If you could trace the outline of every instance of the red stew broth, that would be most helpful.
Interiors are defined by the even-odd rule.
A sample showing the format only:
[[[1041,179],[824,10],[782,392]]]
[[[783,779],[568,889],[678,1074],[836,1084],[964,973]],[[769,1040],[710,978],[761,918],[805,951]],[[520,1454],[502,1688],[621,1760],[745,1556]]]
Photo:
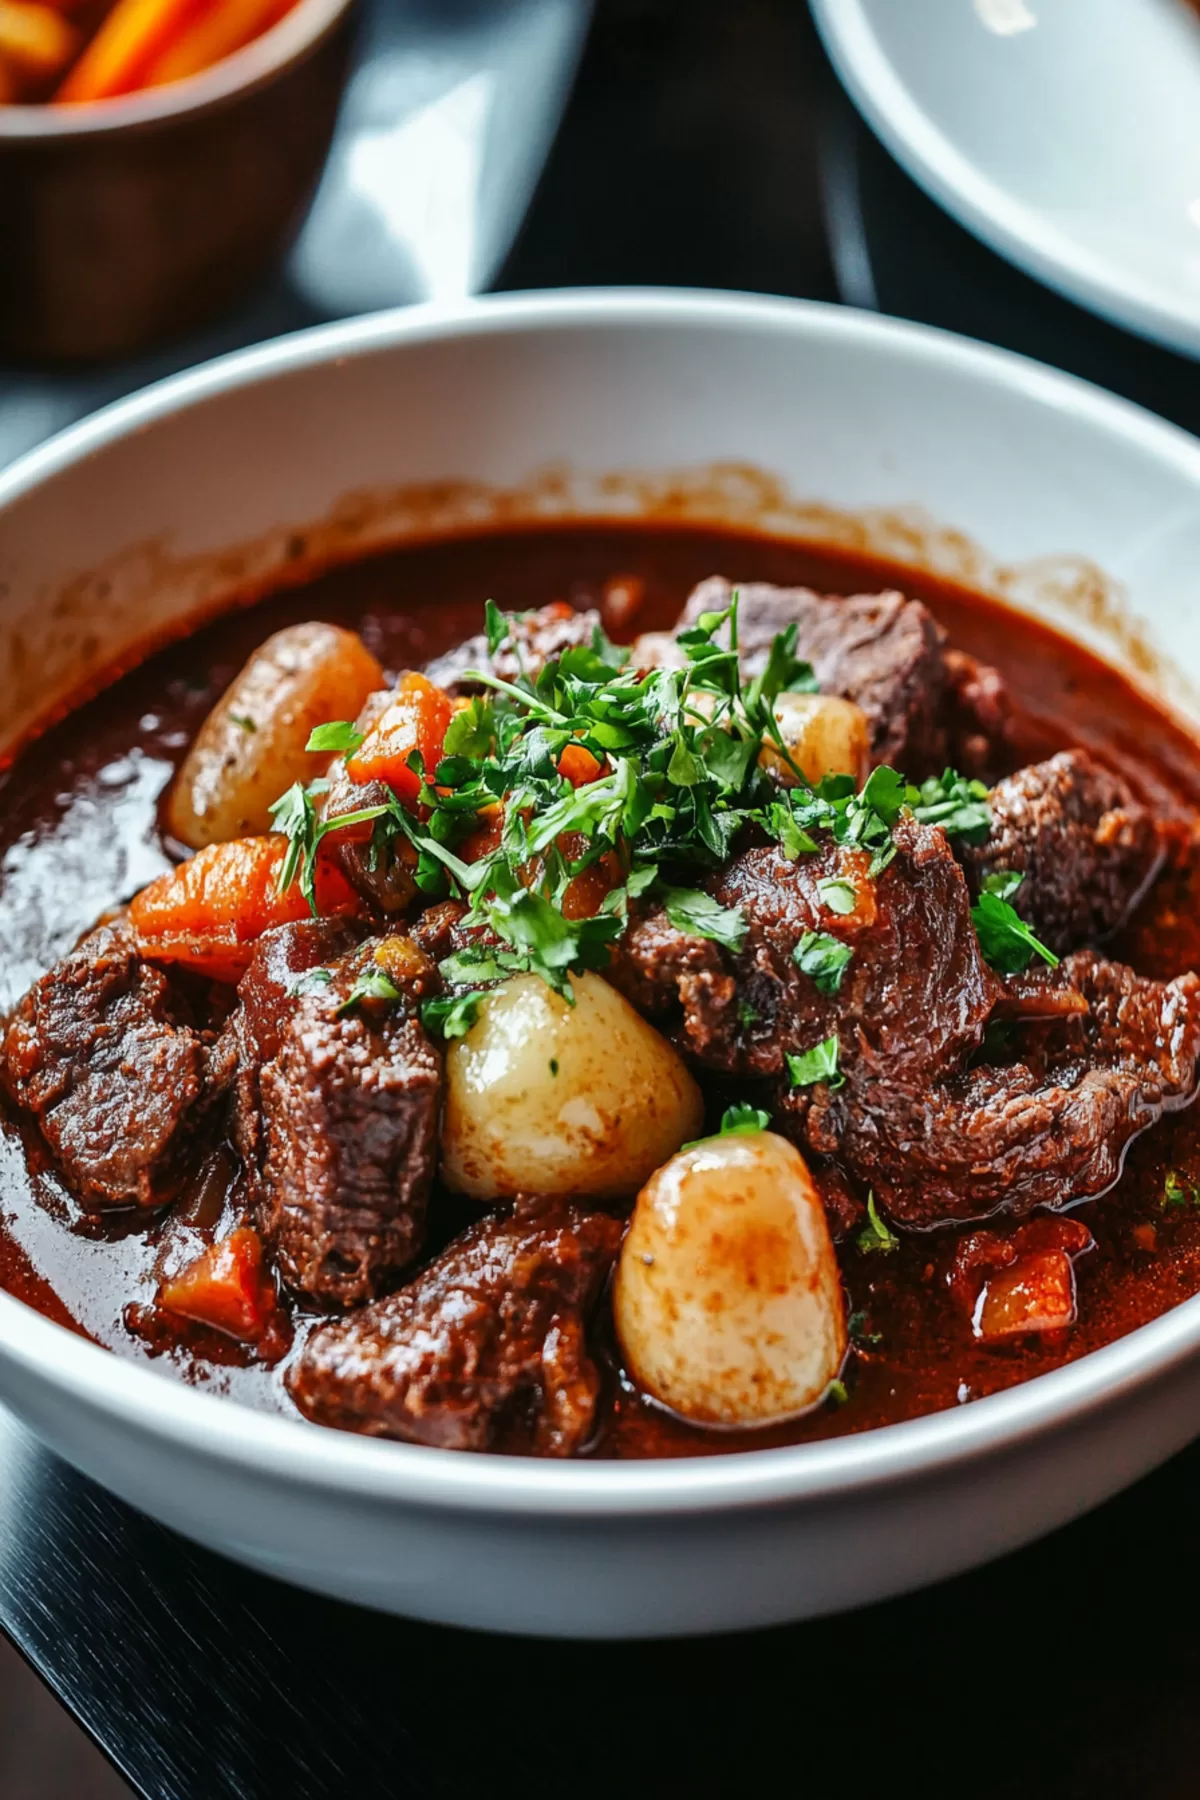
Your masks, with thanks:
[[[5,1009],[100,916],[168,865],[157,823],[159,798],[209,709],[254,648],[282,625],[316,617],[356,629],[390,672],[424,664],[480,627],[485,598],[514,611],[558,599],[594,604],[612,583],[640,601],[622,636],[672,624],[693,584],[713,572],[848,593],[898,586],[928,602],[956,645],[1000,666],[1021,704],[1015,767],[1081,741],[1101,751],[1145,797],[1200,807],[1200,746],[1114,672],[1061,636],[974,593],[911,570],[833,550],[696,527],[562,525],[462,538],[379,554],[223,616],[165,647],[29,742],[0,776],[0,917],[3,921],[0,1008]],[[995,1347],[979,1344],[945,1286],[953,1233],[911,1236],[890,1256],[842,1245],[839,1255],[859,1344],[847,1368],[848,1401],[767,1433],[712,1433],[693,1430],[646,1403],[624,1382],[607,1322],[597,1332],[609,1388],[595,1455],[634,1457],[731,1451],[826,1437],[937,1411],[1012,1385],[1109,1342],[1200,1290],[1200,1209],[1161,1204],[1168,1170],[1200,1176],[1200,1110],[1181,1110],[1133,1145],[1121,1181],[1107,1196],[1076,1209],[1098,1244],[1076,1264],[1080,1318],[1069,1331]],[[167,1359],[181,1377],[269,1409],[291,1411],[278,1367],[265,1371],[229,1341],[195,1328],[186,1343],[149,1341],[127,1329],[128,1306],[150,1303],[166,1260],[222,1224],[222,1182],[190,1197],[192,1224],[181,1229],[177,1211],[158,1220],[86,1218],[48,1165],[35,1135],[7,1119],[0,1134],[0,1284],[39,1311],[124,1355]],[[1192,872],[1162,880],[1110,951],[1165,979],[1200,964],[1200,879]],[[476,1209],[445,1197],[434,1198],[433,1248],[459,1230]],[[296,1312],[297,1345],[313,1320]]]

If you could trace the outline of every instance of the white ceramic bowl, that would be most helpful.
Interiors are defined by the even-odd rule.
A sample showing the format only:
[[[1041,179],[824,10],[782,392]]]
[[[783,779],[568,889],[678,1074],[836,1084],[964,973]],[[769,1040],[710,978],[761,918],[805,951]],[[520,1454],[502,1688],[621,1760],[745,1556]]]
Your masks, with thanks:
[[[451,521],[570,509],[740,518],[913,550],[966,571],[1060,621],[1200,717],[1188,685],[1200,672],[1200,445],[1133,408],[1021,360],[915,327],[817,306],[752,299],[623,292],[487,300],[450,312],[414,310],[321,329],[226,359],[137,396],[70,430],[0,477],[0,717],[11,735],[92,664],[244,581],[277,577],[299,550],[329,554]],[[765,1624],[865,1602],[960,1570],[1078,1515],[1183,1446],[1200,1424],[1200,1299],[1063,1370],[949,1413],[816,1446],[641,1465],[557,1464],[453,1454],[361,1439],[246,1410],[101,1350],[0,1295],[0,1396],[56,1450],[127,1500],[196,1539],[259,1568],[332,1594],[429,1619],[515,1631],[594,1635],[673,1633]]]

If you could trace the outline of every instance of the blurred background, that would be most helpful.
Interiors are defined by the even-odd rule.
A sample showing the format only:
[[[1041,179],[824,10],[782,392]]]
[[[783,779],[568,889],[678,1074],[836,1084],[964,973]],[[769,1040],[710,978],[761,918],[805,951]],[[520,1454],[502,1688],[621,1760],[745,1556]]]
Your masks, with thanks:
[[[280,332],[381,307],[500,289],[612,284],[664,284],[752,290],[837,301],[931,322],[1028,353],[1097,381],[1192,429],[1200,428],[1200,364],[1085,311],[1003,260],[924,192],[859,119],[800,0],[366,0],[351,32],[333,0],[300,0],[325,46],[318,86],[244,118],[226,101],[201,127],[176,105],[128,138],[158,148],[122,151],[123,132],[95,128],[95,100],[59,129],[61,109],[42,104],[55,83],[88,75],[87,8],[73,12],[72,64],[50,64],[0,119],[0,466],[87,411],[162,375]],[[128,1790],[0,1638],[0,1800],[107,1800]],[[96,210],[74,190],[70,253],[51,242],[63,160],[92,174],[115,157],[129,220],[158,236],[133,273],[105,266]],[[961,0],[960,10],[1002,43],[1019,35],[1036,13],[1019,0]],[[282,71],[259,81],[256,108],[302,63],[316,83],[308,39]],[[1099,22],[1113,11],[1106,0],[1042,0],[1059,13]],[[247,172],[276,153],[283,172],[275,186]],[[225,245],[217,276],[195,261],[211,245]],[[1193,30],[1178,0],[1164,29]],[[144,94],[111,101],[137,121]],[[5,0],[0,0],[0,81],[4,80]],[[201,170],[201,200],[177,198],[186,188]],[[59,282],[68,297],[59,308],[45,303]],[[171,264],[181,247],[194,255],[191,267]],[[233,246],[239,224],[255,248]],[[307,128],[289,135],[297,111]]]

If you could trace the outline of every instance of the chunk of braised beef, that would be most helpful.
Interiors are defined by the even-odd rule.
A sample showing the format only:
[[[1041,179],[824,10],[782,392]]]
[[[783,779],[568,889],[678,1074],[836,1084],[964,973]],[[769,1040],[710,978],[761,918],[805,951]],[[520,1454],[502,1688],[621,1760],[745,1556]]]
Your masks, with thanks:
[[[1014,701],[1001,672],[961,650],[947,647],[943,654],[946,684],[942,708],[946,762],[967,777],[993,782],[1008,772],[1014,760]]]
[[[593,609],[578,611],[565,602],[553,602],[533,611],[506,616],[511,635],[492,655],[484,634],[469,639],[427,666],[428,679],[452,694],[474,692],[478,685],[464,679],[468,671],[479,670],[511,682],[523,675],[534,681],[548,662],[570,648],[591,645],[601,625],[600,613]]]
[[[1096,761],[1085,749],[1073,749],[1021,770],[999,782],[990,792],[991,832],[983,845],[963,848],[963,862],[975,893],[987,876],[1005,870],[1024,876],[1010,902],[1052,951],[1059,953],[1100,942],[1113,933],[1132,912],[1162,866],[1166,852],[1166,834],[1149,808],[1139,804],[1125,781]]]
[[[890,764],[915,778],[939,772],[945,761],[945,741],[940,718],[945,686],[943,633],[926,606],[896,591],[847,597],[757,583],[739,584],[738,636],[741,665],[747,678],[761,673],[776,635],[794,622],[798,627],[796,654],[810,662],[821,690],[850,700],[861,708],[870,726],[872,762]],[[729,605],[733,584],[718,576],[702,582],[689,598],[680,625],[693,626],[704,612],[722,611]]]
[[[1040,1206],[1055,1208],[1105,1192],[1118,1178],[1128,1145],[1168,1109],[1187,1102],[1195,1091],[1200,1039],[1200,979],[1190,972],[1169,983],[1149,980],[1090,951],[1067,957],[1045,980],[1075,990],[1088,1008],[1022,1029],[1015,1061],[977,1066],[933,1084],[897,1081],[850,1088],[827,1105],[810,1107],[801,1126],[809,1141],[825,1152],[833,1147],[857,1180],[871,1187],[896,1221],[917,1228],[1002,1214],[1020,1217]],[[824,1133],[834,1118],[833,1144]]]
[[[215,1046],[210,1032],[197,1028],[184,990],[162,971],[142,962],[128,928],[119,923],[100,927],[31,987],[7,1023],[0,1060],[5,1087],[17,1105],[32,1113],[67,1182],[86,1208],[155,1207],[169,1200],[206,1145],[214,1112],[232,1080],[233,1058],[227,1042]]]
[[[976,1049],[1001,986],[983,962],[971,921],[966,883],[942,832],[907,818],[895,827],[896,854],[886,869],[872,877],[867,853],[826,841],[818,851],[790,861],[774,845],[745,850],[703,884],[722,907],[738,909],[746,923],[746,940],[738,953],[675,927],[663,907],[635,914],[614,958],[609,977],[640,1010],[659,1021],[705,1067],[740,1076],[778,1076],[786,1067],[786,1053],[806,1051],[830,1036],[838,1037],[840,1071],[848,1082],[932,1081]],[[795,949],[808,931],[831,936],[853,951],[836,991],[827,993],[796,964]]]
[[[446,1448],[469,1450],[530,1450],[541,1455],[570,1456],[585,1445],[593,1429],[600,1380],[586,1343],[587,1318],[605,1283],[623,1233],[621,1220],[556,1201],[512,1216],[490,1215],[471,1227],[399,1291],[313,1333],[287,1378],[290,1394],[307,1417],[327,1426]]]
[[[261,954],[242,983],[246,991],[239,1025],[244,1063],[239,1091],[239,1140],[252,1145],[257,1169],[255,1213],[285,1281],[294,1289],[330,1306],[354,1306],[382,1291],[420,1251],[436,1158],[442,1075],[441,1058],[419,1021],[415,995],[401,987],[399,1000],[352,997],[356,982],[385,951],[373,941],[321,963],[323,980],[313,970],[283,995],[284,980],[295,961],[316,954],[320,939],[312,938],[303,949],[280,938]],[[254,1103],[254,1066],[257,1070],[257,1105],[249,1129],[242,1117],[242,1095]]]
[[[237,1071],[234,1085],[233,1134],[253,1198],[260,1197],[264,1146],[259,1078],[262,1067],[278,1056],[285,1027],[300,1006],[305,986],[321,987],[326,967],[357,946],[360,934],[346,920],[314,919],[283,925],[265,933],[238,988],[238,1006],[227,1033],[235,1054]],[[311,985],[308,980],[314,970],[322,971]]]

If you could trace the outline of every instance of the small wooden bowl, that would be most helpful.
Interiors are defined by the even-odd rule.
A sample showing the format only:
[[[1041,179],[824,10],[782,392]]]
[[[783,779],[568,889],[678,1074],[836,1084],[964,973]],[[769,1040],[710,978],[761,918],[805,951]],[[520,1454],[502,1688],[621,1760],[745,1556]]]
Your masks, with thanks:
[[[327,154],[346,72],[356,0],[301,0],[273,29],[218,64],[182,81],[111,100],[74,106],[0,106],[0,349],[22,358],[80,361],[121,357],[199,325],[237,299],[281,254],[302,221]]]

